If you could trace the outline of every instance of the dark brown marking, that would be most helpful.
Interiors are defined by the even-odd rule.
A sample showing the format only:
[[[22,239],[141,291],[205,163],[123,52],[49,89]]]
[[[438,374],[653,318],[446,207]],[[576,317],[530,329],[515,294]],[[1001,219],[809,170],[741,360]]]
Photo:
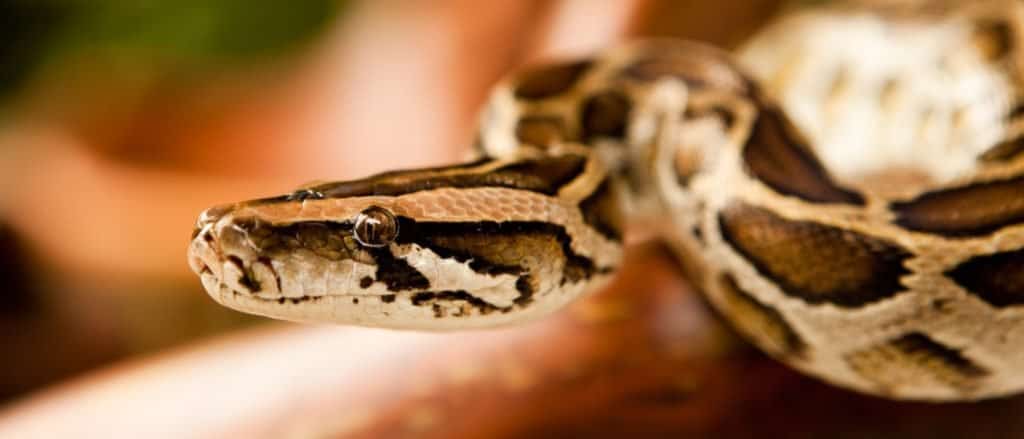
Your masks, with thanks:
[[[619,201],[618,195],[610,181],[605,179],[594,192],[580,203],[580,208],[584,221],[605,237],[613,241],[622,241],[624,222],[621,203]]]
[[[323,299],[321,296],[302,296],[300,297],[286,298],[284,297],[276,299],[277,303],[282,304],[288,303],[295,304],[303,303],[308,302],[317,302]]]
[[[547,147],[557,142],[566,138],[564,123],[560,117],[556,116],[525,116],[518,121],[516,125],[515,132],[516,137],[520,142],[543,147]]]
[[[440,308],[438,302],[452,302],[461,301],[475,308],[483,315],[487,315],[494,312],[508,312],[512,310],[512,307],[498,307],[470,294],[466,291],[462,290],[452,291],[422,292],[414,294],[411,298],[411,303],[415,306],[423,306],[429,304],[433,306],[435,316],[437,316]]]
[[[1024,305],[1024,250],[1016,250],[976,257],[968,260],[946,273],[951,278],[971,293],[995,307],[1003,307]]]
[[[749,173],[773,189],[785,195],[797,197],[806,201],[816,203],[835,203],[863,205],[865,201],[860,194],[843,188],[834,183],[829,175],[791,123],[778,109],[763,106],[743,152],[743,159]]]
[[[399,291],[425,289],[430,287],[430,282],[425,276],[413,267],[408,264],[404,259],[393,256],[390,249],[384,248],[370,250],[375,260],[377,265],[375,274],[377,281],[383,282],[389,291]]]
[[[515,305],[524,306],[532,302],[533,299],[534,289],[532,278],[530,275],[519,276],[515,285],[517,291],[520,295],[514,300]]]
[[[979,384],[980,380],[988,375],[988,371],[972,362],[959,351],[944,345],[921,333],[914,332],[875,346],[850,354],[846,358],[852,369],[866,379],[875,383],[885,392],[901,387],[917,387],[937,384],[968,392]]]
[[[278,273],[271,261],[270,258],[263,256],[258,257],[258,262],[262,263],[272,274],[274,278],[276,285],[278,291],[282,291],[281,282],[281,277]]]
[[[1024,116],[1024,103],[1018,103],[1013,107],[1012,107],[1006,116],[1006,119],[1012,121]]]
[[[1003,141],[993,146],[981,155],[980,160],[988,162],[1007,162],[1019,157],[1024,150],[1024,137],[1019,137],[1012,139]]]
[[[332,197],[345,197],[348,192],[354,193],[350,196],[374,195],[375,183],[384,182],[393,179],[407,181],[412,181],[428,179],[439,172],[458,171],[469,171],[494,161],[494,158],[481,158],[473,161],[459,164],[436,167],[431,167],[385,172],[361,179],[351,181],[326,183],[306,188],[319,193],[325,198]],[[285,202],[292,202],[292,194],[251,200],[244,202],[248,205],[256,205],[273,204]],[[381,190],[387,192],[395,189],[385,184]],[[337,195],[331,195],[330,191],[334,191]]]
[[[801,355],[806,346],[801,338],[778,311],[762,303],[746,292],[741,289],[733,277],[729,275],[723,275],[720,280],[722,288],[724,303],[728,315],[733,316],[732,320],[739,330],[755,340],[767,351],[775,355],[786,356]]]
[[[897,215],[896,223],[911,230],[953,237],[969,237],[987,234],[1004,227],[1024,222],[1024,177],[1017,177],[1012,179],[973,184],[967,186],[941,190],[924,194],[911,201],[892,204],[892,210]]]
[[[580,138],[585,142],[590,142],[599,138],[625,139],[626,129],[632,105],[628,97],[619,91],[609,90],[593,95],[585,99],[580,110],[580,117],[582,130]]]
[[[540,159],[524,161],[505,166],[489,174],[484,180],[486,185],[491,186],[511,187],[539,192],[549,195],[556,195],[561,188],[577,178],[585,170],[587,159],[579,155],[563,155]]]
[[[369,276],[365,276],[360,279],[359,287],[364,288],[364,289],[370,287],[374,282],[373,278]]]
[[[245,268],[242,260],[238,256],[232,255],[227,256],[227,260],[237,267],[242,274],[238,280],[238,283],[248,289],[250,293],[256,293],[260,291],[261,287],[259,283],[257,283],[251,271]]]
[[[734,249],[746,257],[760,273],[777,283],[785,294],[801,299],[811,304],[829,303],[841,307],[857,307],[893,296],[903,290],[899,279],[909,271],[903,265],[911,254],[894,244],[878,238],[813,222],[788,220],[762,208],[741,204],[735,204],[721,211],[719,222],[723,237]]]
[[[469,267],[477,273],[494,276],[505,274],[518,275],[522,274],[527,269],[508,259],[500,256],[507,247],[518,245],[517,237],[509,239],[483,236],[473,230],[472,223],[467,223],[468,229],[465,234],[450,229],[458,229],[458,227],[444,227],[439,223],[419,223],[407,218],[401,218],[403,227],[416,232],[403,235],[407,238],[399,241],[402,243],[414,243],[429,249],[442,258],[453,259],[461,263],[469,262]]]
[[[576,62],[555,64],[538,67],[524,72],[520,75],[514,90],[515,98],[534,100],[553,96],[568,91],[592,65],[592,61],[578,61]]]
[[[396,242],[400,244],[415,244],[431,250],[442,257],[453,258],[461,262],[469,261],[469,267],[478,273],[494,275],[503,274],[524,275],[530,268],[521,264],[524,258],[533,257],[542,264],[555,262],[541,258],[546,254],[556,250],[565,261],[562,283],[570,282],[574,283],[588,279],[597,274],[605,274],[611,271],[612,267],[597,267],[590,258],[576,253],[571,247],[571,238],[562,226],[541,222],[516,221],[498,222],[490,221],[459,223],[447,222],[417,222],[409,218],[399,217],[403,231]],[[548,245],[553,250],[530,252]]]
[[[703,231],[699,224],[692,226],[691,230],[691,234],[696,242],[702,245],[702,246],[706,244]]]
[[[561,187],[581,174],[585,170],[586,156],[567,154],[557,156],[513,162],[488,172],[480,172],[473,169],[478,166],[463,166],[451,168],[433,168],[425,170],[394,171],[348,182],[330,183],[316,187],[328,198],[341,198],[365,196],[396,196],[421,191],[443,188],[499,187],[526,190],[551,195],[556,194]],[[465,171],[444,175],[436,175],[444,170]]]
[[[354,259],[360,251],[359,246],[351,237],[352,233],[352,222],[344,222],[309,221],[283,226],[277,226],[255,221],[239,221],[237,225],[239,229],[249,232],[246,238],[251,240],[258,248],[262,249],[264,263],[273,271],[273,266],[269,262],[269,257],[276,255],[289,253],[299,248],[306,249],[325,259],[333,260]]]
[[[391,303],[395,301],[396,297],[396,295],[392,294],[387,294],[389,295],[384,295],[380,296],[381,301],[384,303]]]
[[[1002,59],[1012,53],[1014,37],[1011,25],[1005,21],[997,20],[987,20],[977,22],[972,36],[975,46],[981,53],[984,58],[991,61]]]

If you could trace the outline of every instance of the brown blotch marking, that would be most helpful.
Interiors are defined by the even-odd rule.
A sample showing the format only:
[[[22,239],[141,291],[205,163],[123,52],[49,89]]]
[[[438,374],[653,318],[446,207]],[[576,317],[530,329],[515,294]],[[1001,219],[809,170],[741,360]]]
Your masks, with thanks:
[[[592,65],[592,61],[586,60],[577,62],[554,64],[538,67],[521,73],[514,89],[515,98],[534,100],[553,96],[570,90],[580,78]]]
[[[485,236],[474,228],[475,223],[452,224],[446,227],[443,223],[418,223],[408,218],[402,218],[401,227],[406,230],[415,230],[415,233],[407,233],[400,243],[415,243],[432,251],[442,258],[453,259],[461,263],[469,263],[469,267],[477,273],[494,276],[505,274],[520,275],[529,268],[521,266],[522,254],[512,253],[519,247],[528,248],[529,242],[517,242],[518,236]],[[466,233],[459,232],[463,225]],[[413,236],[418,236],[414,241]]]
[[[274,226],[264,223],[258,223],[254,221],[242,221],[237,224],[239,228],[248,232],[248,237],[257,247],[262,249],[264,255],[269,256],[289,253],[300,248],[308,250],[321,257],[330,260],[354,259],[358,252],[357,245],[351,240],[352,224],[348,222],[307,221],[284,226]],[[268,259],[263,259],[267,266],[273,268]]]
[[[967,237],[985,235],[1004,227],[1024,222],[1024,177],[1017,177],[1012,179],[973,184],[966,186],[926,193],[911,201],[892,204],[892,210],[897,216],[896,223],[911,230],[953,237]]]
[[[325,184],[317,187],[327,198],[342,198],[366,196],[396,196],[421,191],[443,188],[462,188],[497,187],[526,190],[555,196],[560,188],[584,172],[587,158],[581,155],[566,154],[562,155],[512,162],[487,172],[474,170],[481,163],[444,168],[434,168],[387,172],[358,180]],[[437,172],[464,171],[438,177]]]
[[[550,146],[554,143],[566,138],[563,120],[557,116],[526,116],[517,121],[515,131],[515,135],[518,140],[524,143],[544,147]]]
[[[413,243],[431,250],[440,256],[463,262],[469,261],[469,267],[478,273],[494,275],[503,274],[524,275],[539,268],[539,264],[550,264],[556,262],[545,255],[554,255],[564,261],[562,284],[569,282],[574,283],[588,279],[597,274],[604,274],[611,271],[612,267],[597,267],[590,258],[576,253],[571,247],[571,238],[562,226],[543,222],[516,221],[498,222],[490,221],[459,223],[443,222],[417,222],[409,218],[400,217],[402,230],[410,232],[401,234],[396,242],[403,244]],[[537,266],[525,266],[524,261],[534,260]]]
[[[981,161],[992,162],[1003,162],[1010,161],[1018,157],[1024,150],[1024,137],[1019,137],[1012,139],[1003,141],[995,145],[983,153],[980,157]]]
[[[802,339],[777,310],[758,301],[752,296],[741,289],[733,277],[729,275],[723,275],[719,281],[721,285],[724,311],[730,316],[738,329],[759,343],[766,352],[781,356],[801,356],[806,346]]]
[[[1016,103],[1010,110],[1006,116],[1007,121],[1011,121],[1017,119],[1024,116],[1024,103]]]
[[[946,346],[921,333],[914,332],[875,346],[855,352],[847,356],[846,360],[852,369],[864,378],[876,384],[884,392],[892,392],[902,387],[908,388],[923,387],[938,385],[969,392],[979,384],[981,379],[988,375],[988,371],[972,362],[959,351]]]
[[[485,180],[489,183],[501,185],[511,179],[518,180],[522,189],[537,191],[549,195],[556,195],[561,188],[574,180],[584,172],[587,160],[584,156],[570,154],[520,162],[503,167],[495,171],[493,176]]]
[[[388,191],[394,191],[393,185],[385,184],[390,180],[415,181],[429,179],[439,172],[457,171],[464,170],[469,172],[473,169],[493,161],[496,159],[484,157],[473,161],[452,165],[385,172],[357,180],[341,182],[331,182],[308,187],[307,189],[320,193],[324,198],[375,195],[374,191],[379,190],[385,192],[378,195],[388,195]],[[287,202],[292,202],[291,198],[292,194],[251,200],[245,202],[245,204],[254,206]],[[378,183],[384,183],[378,188]],[[402,192],[390,194],[396,195]]]
[[[625,139],[626,129],[632,105],[628,97],[619,91],[607,90],[590,96],[583,101],[580,111],[580,117],[582,130],[580,138],[586,143],[603,137],[618,139]]]
[[[374,279],[369,276],[365,276],[360,279],[359,287],[364,288],[364,289],[369,287],[374,283]]]
[[[392,294],[387,294],[389,295],[384,295],[380,296],[381,301],[384,303],[391,303],[395,301],[396,297],[396,295]]]
[[[899,279],[908,272],[903,263],[912,256],[899,246],[881,239],[813,222],[788,220],[762,208],[741,204],[734,204],[723,210],[719,218],[719,223],[724,239],[762,274],[777,283],[785,294],[801,299],[810,304],[828,303],[842,307],[857,307],[893,296],[903,290]]]
[[[400,291],[430,288],[430,281],[421,273],[413,267],[408,264],[404,259],[395,257],[388,248],[380,248],[378,249],[368,249],[375,259],[377,267],[375,275],[377,281],[383,282],[389,291]]]
[[[1024,305],[1024,250],[1011,251],[975,257],[962,263],[945,274],[972,294],[995,307],[1003,307]]]
[[[1013,49],[1014,43],[1013,29],[1008,22],[999,20],[987,20],[978,22],[975,25],[972,36],[972,42],[984,58],[991,61],[1002,59],[1009,55]]]
[[[763,106],[741,155],[749,173],[777,192],[815,203],[835,203],[863,205],[865,201],[861,195],[843,188],[834,183],[825,169],[808,147],[806,142],[787,118],[777,109]]]
[[[595,191],[579,203],[584,222],[591,226],[600,234],[613,241],[621,241],[624,225],[624,216],[622,212],[621,205],[617,192],[607,178],[598,187]]]

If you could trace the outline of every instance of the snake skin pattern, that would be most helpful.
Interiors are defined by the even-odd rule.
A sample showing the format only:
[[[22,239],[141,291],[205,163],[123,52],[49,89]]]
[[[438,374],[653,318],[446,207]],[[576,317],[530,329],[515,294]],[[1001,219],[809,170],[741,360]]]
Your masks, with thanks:
[[[1023,4],[994,1],[906,9],[844,5],[790,14],[746,44],[737,57],[697,43],[663,40],[636,41],[590,58],[532,67],[499,83],[482,115],[476,145],[482,159],[454,166],[390,172],[355,181],[310,185],[287,195],[214,207],[201,215],[189,251],[189,262],[215,301],[238,310],[282,319],[416,329],[457,329],[506,325],[542,317],[606,283],[620,263],[625,223],[661,223],[659,231],[680,255],[690,278],[727,320],[765,352],[793,367],[837,385],[890,398],[932,400],[970,400],[1009,394],[1024,389],[1024,161],[1017,53]]]

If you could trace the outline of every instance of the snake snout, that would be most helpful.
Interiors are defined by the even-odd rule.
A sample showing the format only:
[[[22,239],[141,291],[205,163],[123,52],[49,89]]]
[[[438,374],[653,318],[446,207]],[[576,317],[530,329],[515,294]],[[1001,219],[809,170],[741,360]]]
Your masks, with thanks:
[[[219,301],[225,293],[263,294],[277,294],[279,290],[279,281],[270,264],[262,258],[260,249],[254,243],[246,221],[235,218],[231,215],[229,206],[218,206],[204,211],[199,217],[189,249],[189,262],[192,270],[199,275],[205,288],[209,294]]]

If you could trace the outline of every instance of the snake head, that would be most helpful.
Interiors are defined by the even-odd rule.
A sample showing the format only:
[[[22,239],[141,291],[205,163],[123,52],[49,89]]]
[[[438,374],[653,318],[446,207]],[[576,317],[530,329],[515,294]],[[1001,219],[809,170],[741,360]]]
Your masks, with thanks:
[[[621,254],[619,243],[600,234],[584,220],[580,205],[553,194],[510,187],[508,175],[496,179],[492,173],[503,166],[492,162],[458,168],[453,173],[482,173],[490,176],[476,182],[456,179],[439,169],[391,173],[352,182],[322,184],[286,195],[210,208],[200,215],[189,250],[189,262],[210,295],[219,303],[241,311],[294,321],[326,322],[414,329],[449,329],[506,324],[545,315],[604,282]],[[437,181],[422,183],[418,178],[432,178]]]

